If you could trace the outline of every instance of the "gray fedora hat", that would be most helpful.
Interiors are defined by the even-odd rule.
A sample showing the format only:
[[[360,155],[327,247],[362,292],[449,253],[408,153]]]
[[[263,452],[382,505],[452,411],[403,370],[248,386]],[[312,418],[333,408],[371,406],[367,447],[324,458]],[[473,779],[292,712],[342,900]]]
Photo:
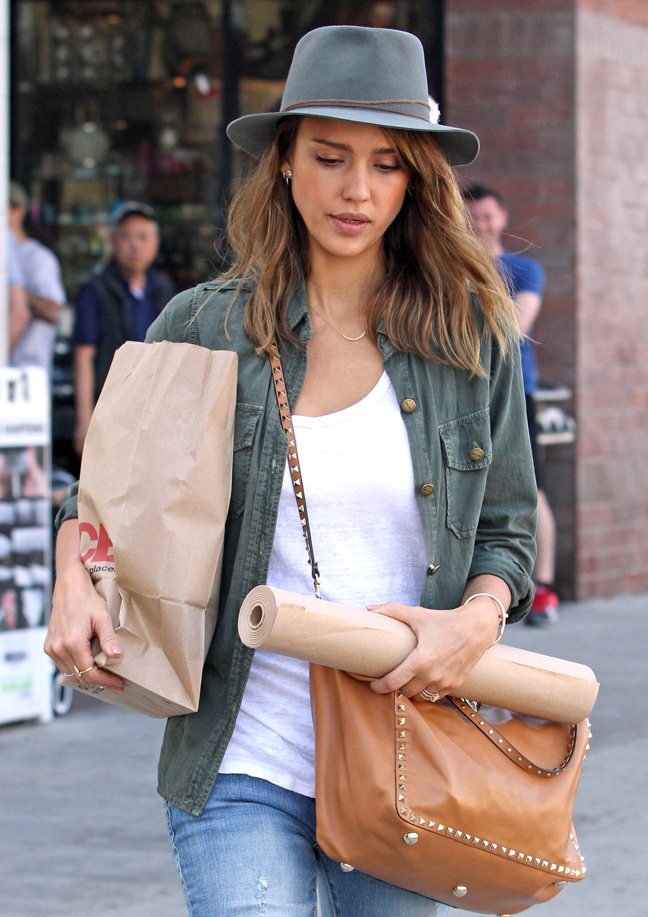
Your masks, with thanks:
[[[226,131],[231,141],[253,156],[259,159],[271,141],[278,123],[287,116],[306,115],[372,124],[379,126],[426,132],[432,135],[451,165],[463,165],[472,162],[479,152],[478,136],[469,131],[440,124],[431,113],[423,48],[419,40],[411,33],[396,30],[350,26],[330,26],[316,29],[306,34],[297,44],[286,83],[280,111],[243,116],[230,123]]]

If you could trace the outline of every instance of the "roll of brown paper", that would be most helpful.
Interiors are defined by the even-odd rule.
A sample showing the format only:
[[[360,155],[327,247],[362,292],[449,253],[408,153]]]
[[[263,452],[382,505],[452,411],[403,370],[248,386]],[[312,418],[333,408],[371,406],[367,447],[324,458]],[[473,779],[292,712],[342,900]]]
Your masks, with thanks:
[[[238,624],[239,636],[245,645],[375,678],[381,677],[396,667],[416,646],[416,637],[407,625],[392,618],[362,609],[344,606],[260,585],[248,593],[240,610]],[[456,694],[474,701],[564,723],[577,723],[586,718],[592,710],[599,686],[591,669],[584,665],[504,645],[498,644],[489,649],[469,674]]]

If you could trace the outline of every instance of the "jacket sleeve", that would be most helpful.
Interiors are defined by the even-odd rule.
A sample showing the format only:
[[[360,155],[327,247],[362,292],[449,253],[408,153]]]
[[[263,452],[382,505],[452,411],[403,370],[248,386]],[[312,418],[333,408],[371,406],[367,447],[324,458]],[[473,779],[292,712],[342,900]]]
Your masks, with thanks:
[[[173,297],[149,328],[146,337],[146,343],[150,343],[163,341],[182,342],[187,341],[190,323],[191,305],[197,290],[193,288],[182,292]]]
[[[534,593],[532,575],[536,550],[537,491],[528,431],[519,350],[516,346],[513,353],[504,357],[493,342],[491,354],[490,414],[492,454],[469,575],[492,574],[499,576],[509,585],[512,597],[509,621],[514,622],[523,618],[530,608]]]

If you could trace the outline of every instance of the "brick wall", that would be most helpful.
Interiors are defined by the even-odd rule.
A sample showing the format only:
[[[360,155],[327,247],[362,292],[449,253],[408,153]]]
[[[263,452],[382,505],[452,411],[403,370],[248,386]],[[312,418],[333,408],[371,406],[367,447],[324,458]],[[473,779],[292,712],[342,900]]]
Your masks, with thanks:
[[[476,163],[461,172],[465,181],[480,180],[497,186],[509,201],[512,236],[534,243],[530,253],[546,267],[548,285],[544,305],[534,333],[542,376],[571,386],[575,396],[572,408],[579,422],[576,446],[547,449],[548,492],[559,526],[557,579],[562,595],[582,597],[648,590],[648,309],[648,2],[641,0],[446,0],[447,86],[445,121],[477,130],[484,147]],[[522,248],[524,243],[508,238],[509,247]]]
[[[577,101],[578,223],[577,248],[578,327],[577,344],[579,439],[577,449],[577,582],[580,595],[604,595],[648,589],[648,381],[648,3],[588,2],[580,8],[577,20]]]
[[[527,0],[523,4],[509,0],[446,0],[446,107],[441,120],[475,130],[483,144],[476,163],[458,171],[465,182],[478,180],[496,187],[505,197],[510,212],[509,235],[505,242],[509,249],[527,252],[542,263],[547,273],[547,288],[542,310],[533,333],[542,378],[576,387],[576,289],[575,268],[576,161],[574,103],[575,59],[575,13],[572,0]],[[558,526],[557,583],[564,598],[575,594],[576,500],[574,446],[557,446],[546,449],[547,491]]]
[[[648,27],[648,3],[644,0],[579,0],[578,5],[580,10],[587,10],[604,14],[617,20],[623,20]]]

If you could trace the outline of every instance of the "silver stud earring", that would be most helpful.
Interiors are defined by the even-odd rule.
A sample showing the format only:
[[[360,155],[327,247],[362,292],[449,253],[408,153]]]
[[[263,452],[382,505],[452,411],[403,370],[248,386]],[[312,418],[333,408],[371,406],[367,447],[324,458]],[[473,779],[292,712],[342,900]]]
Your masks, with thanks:
[[[288,186],[289,188],[292,177],[292,172],[291,170],[287,170],[282,172],[282,175],[287,186]]]

